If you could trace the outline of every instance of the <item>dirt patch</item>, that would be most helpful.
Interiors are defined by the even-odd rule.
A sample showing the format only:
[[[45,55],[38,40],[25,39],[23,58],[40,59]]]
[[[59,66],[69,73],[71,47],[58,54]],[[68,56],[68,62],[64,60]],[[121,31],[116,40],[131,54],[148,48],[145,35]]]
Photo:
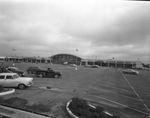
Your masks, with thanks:
[[[1,98],[0,99],[0,104],[8,106],[19,109],[32,112],[36,113],[50,116],[52,118],[69,118],[66,113],[65,105],[66,104],[59,101],[51,101],[51,103],[49,104],[41,103],[37,103],[32,105],[28,105],[28,100],[22,98],[14,97],[12,98],[7,99]]]
[[[0,100],[0,104],[8,106],[12,106],[16,108],[24,109],[26,104],[28,103],[28,101],[24,99],[16,97],[12,97],[14,98],[5,99],[1,98]]]
[[[0,86],[0,92],[4,92],[12,90],[13,89],[8,88],[4,88]]]
[[[36,104],[29,106],[30,105],[26,105],[26,109],[31,110],[29,111],[33,111],[37,113],[42,112],[49,112],[50,110],[50,109],[49,105],[37,104]]]
[[[10,110],[4,108],[0,108],[0,111],[4,113],[11,114],[15,113],[14,112]],[[0,116],[0,118],[1,118],[1,117]]]
[[[54,118],[52,117],[57,118],[69,118],[68,114],[66,113],[65,104],[61,102],[57,102],[59,103],[53,103],[52,107],[51,108],[51,114],[48,116],[52,116],[50,117]]]

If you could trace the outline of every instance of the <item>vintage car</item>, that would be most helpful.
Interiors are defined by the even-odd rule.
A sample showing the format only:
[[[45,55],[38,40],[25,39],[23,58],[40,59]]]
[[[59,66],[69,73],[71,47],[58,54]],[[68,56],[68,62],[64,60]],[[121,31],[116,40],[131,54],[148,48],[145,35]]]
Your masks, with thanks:
[[[0,73],[0,86],[5,87],[18,87],[19,89],[23,89],[29,86],[33,85],[33,78],[29,77],[21,77],[16,73]]]
[[[76,67],[78,65],[74,64],[70,64],[71,67]]]
[[[49,68],[46,70],[38,70],[36,73],[36,75],[40,77],[40,78],[45,77],[56,78],[60,78],[62,75],[62,73],[56,70],[51,69],[53,68]]]
[[[16,73],[20,76],[25,76],[26,74],[26,72],[22,70],[21,70],[17,67],[6,67],[6,71],[7,70],[11,72]]]
[[[130,69],[123,70],[123,73],[128,74],[132,74],[136,75],[140,73],[139,72],[135,70],[131,69]]]
[[[30,67],[26,70],[28,74],[36,74],[37,71],[42,70],[47,70],[37,66],[31,66],[33,67]]]
[[[99,66],[97,65],[91,65],[92,68],[99,68]]]
[[[85,65],[85,67],[95,68],[99,68],[99,66],[97,65]]]
[[[0,73],[10,73],[12,72],[8,70],[4,67],[1,67],[0,69]]]

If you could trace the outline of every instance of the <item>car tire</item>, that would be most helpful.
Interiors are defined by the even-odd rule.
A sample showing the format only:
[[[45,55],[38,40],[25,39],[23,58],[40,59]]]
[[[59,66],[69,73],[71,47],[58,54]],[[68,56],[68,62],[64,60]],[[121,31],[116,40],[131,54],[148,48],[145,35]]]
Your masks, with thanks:
[[[43,76],[43,74],[42,73],[38,75],[41,79]]]
[[[55,78],[59,78],[59,76],[57,75],[55,75]]]
[[[20,84],[19,83],[18,88],[22,90],[23,89],[26,87],[24,84]]]

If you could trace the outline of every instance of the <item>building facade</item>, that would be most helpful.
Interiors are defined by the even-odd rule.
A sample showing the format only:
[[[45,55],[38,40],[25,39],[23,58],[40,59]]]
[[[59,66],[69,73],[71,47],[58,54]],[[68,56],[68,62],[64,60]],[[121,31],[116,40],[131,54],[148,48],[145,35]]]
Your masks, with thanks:
[[[110,59],[106,60],[102,60],[82,59],[82,58],[75,55],[69,54],[56,54],[50,57],[34,57],[36,56],[32,57],[2,57],[1,56],[0,61],[12,62],[17,63],[23,62],[28,63],[48,63],[59,64],[63,64],[67,63],[68,64],[85,65],[97,65],[107,67],[124,68],[143,68],[142,64],[143,64],[142,62],[132,61],[126,61]]]
[[[55,64],[64,64],[66,62],[69,64],[73,64],[80,65],[81,64],[81,60],[83,60],[79,57],[71,54],[57,54],[50,57],[51,58],[51,62]]]

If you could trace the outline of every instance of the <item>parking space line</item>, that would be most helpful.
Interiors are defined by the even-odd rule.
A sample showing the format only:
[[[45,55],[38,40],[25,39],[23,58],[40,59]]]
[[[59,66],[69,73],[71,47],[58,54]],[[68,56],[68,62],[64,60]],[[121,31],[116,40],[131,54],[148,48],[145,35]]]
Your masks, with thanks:
[[[150,111],[150,110],[147,106],[143,101],[141,97],[139,95],[134,88],[127,79],[123,74],[119,71],[123,77],[127,82],[134,92],[142,103],[149,113]]]
[[[149,113],[143,111],[133,108],[130,107],[126,105],[122,104],[118,102],[113,101],[103,97],[97,96],[95,96],[95,97],[108,101],[121,106],[125,107],[138,112],[142,113],[146,115],[150,115]]]
[[[119,89],[119,90],[121,89],[124,90],[122,89],[126,90],[128,89],[122,88],[115,87],[111,85],[109,85],[98,83],[98,84],[99,85],[100,85],[113,88],[115,89]],[[96,84],[94,85],[97,85],[97,82]],[[125,87],[125,86],[124,85],[124,87]]]
[[[135,100],[139,101],[139,99],[138,99],[124,95],[120,94],[118,94],[114,92],[106,91],[109,93],[115,94],[129,98]],[[98,88],[90,86],[89,88],[95,89],[101,91],[105,91],[105,90]]]

